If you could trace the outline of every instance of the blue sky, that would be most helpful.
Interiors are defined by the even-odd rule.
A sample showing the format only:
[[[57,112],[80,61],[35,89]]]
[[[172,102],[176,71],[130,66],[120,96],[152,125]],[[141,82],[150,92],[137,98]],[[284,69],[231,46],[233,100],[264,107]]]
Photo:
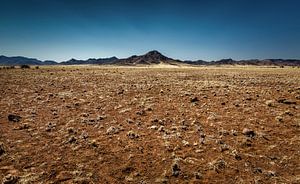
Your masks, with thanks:
[[[157,50],[170,57],[187,60],[215,60],[224,58],[243,59],[256,58],[260,59],[269,58],[300,58],[300,1],[296,0],[212,0],[208,1],[200,0],[196,1],[190,0],[150,0],[146,1],[138,0],[0,0],[1,5],[0,18],[0,55],[14,56],[19,55],[45,60],[47,59],[59,61],[67,60],[71,58],[84,59],[116,56],[120,58],[126,57],[136,54],[143,54],[150,50]]]

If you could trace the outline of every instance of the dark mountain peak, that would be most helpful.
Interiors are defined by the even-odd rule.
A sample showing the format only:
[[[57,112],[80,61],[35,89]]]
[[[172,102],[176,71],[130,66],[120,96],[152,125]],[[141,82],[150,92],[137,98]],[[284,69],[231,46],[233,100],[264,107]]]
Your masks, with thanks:
[[[151,50],[153,51],[150,51],[144,55],[162,55],[159,51],[155,50]]]
[[[153,62],[156,63],[163,62],[167,60],[169,60],[171,59],[167,57],[162,54],[156,50],[152,50],[154,51],[151,51],[147,53],[146,54],[141,56],[141,58],[147,62],[151,62],[149,63]]]
[[[158,51],[157,50],[153,50],[149,52],[142,56],[155,59],[160,60],[164,60],[169,59],[167,57],[162,54]]]
[[[108,58],[109,59],[117,60],[118,58],[115,56]]]
[[[153,64],[168,63],[174,62],[176,61],[172,59],[165,56],[158,51],[157,50],[153,50],[146,53],[147,54],[136,56],[138,55],[134,55],[128,58],[119,60],[116,64],[132,65],[141,64],[145,64],[149,65]]]
[[[67,61],[79,61],[77,59],[73,58],[70,59],[70,60]]]

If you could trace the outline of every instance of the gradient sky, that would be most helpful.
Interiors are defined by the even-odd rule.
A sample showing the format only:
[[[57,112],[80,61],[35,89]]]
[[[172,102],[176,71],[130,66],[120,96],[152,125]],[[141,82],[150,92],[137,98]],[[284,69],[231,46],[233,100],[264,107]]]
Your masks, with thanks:
[[[71,58],[83,59],[116,56],[122,58],[135,54],[139,55],[151,50],[157,50],[170,57],[187,60],[195,60],[199,59],[214,60],[225,58],[242,59],[256,58],[260,59],[269,58],[300,58],[300,0],[294,0],[155,0],[144,1],[140,0],[0,0],[0,55],[13,56],[19,55],[46,60],[46,59],[60,61],[67,60]]]

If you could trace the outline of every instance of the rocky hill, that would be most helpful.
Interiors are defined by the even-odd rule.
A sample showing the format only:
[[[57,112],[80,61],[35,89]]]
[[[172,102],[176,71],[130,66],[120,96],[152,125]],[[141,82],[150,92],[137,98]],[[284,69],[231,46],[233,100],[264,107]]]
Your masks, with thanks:
[[[119,60],[117,57],[112,57],[108,58],[101,58],[97,59],[91,58],[87,60],[81,60],[71,59],[67,61],[62,62],[59,64],[66,65],[73,65],[90,64],[111,64]]]
[[[37,59],[23,57],[19,56],[13,57],[7,57],[2,55],[1,57],[0,55],[0,65],[26,65],[24,64],[29,65],[40,65],[44,64],[43,61],[41,61]]]
[[[179,63],[180,65],[180,61],[165,56],[159,52],[155,50],[153,50],[143,55],[137,56],[135,55],[128,58],[122,59],[119,60],[115,62],[115,64],[122,65],[140,65],[144,64],[148,65],[157,64],[174,64]]]

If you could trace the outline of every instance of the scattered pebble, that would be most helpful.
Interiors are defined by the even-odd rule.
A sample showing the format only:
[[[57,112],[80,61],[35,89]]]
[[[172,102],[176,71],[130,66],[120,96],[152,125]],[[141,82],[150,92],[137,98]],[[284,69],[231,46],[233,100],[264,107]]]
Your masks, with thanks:
[[[279,122],[283,122],[283,117],[281,116],[276,116],[275,119]]]
[[[17,122],[21,121],[22,117],[18,115],[13,114],[9,114],[8,116],[8,120],[12,122]]]
[[[267,100],[265,103],[266,105],[270,107],[274,107],[275,105],[275,101],[273,100]]]
[[[182,140],[182,144],[185,146],[189,146],[189,142],[185,140]]]
[[[191,104],[192,103],[197,102],[200,100],[196,97],[194,97],[190,99]]]
[[[127,123],[131,124],[135,122],[131,119],[127,119],[127,121],[126,119]]]
[[[110,135],[119,133],[119,129],[113,126],[112,126],[108,128],[106,132],[106,133]]]
[[[196,172],[194,173],[195,179],[200,180],[203,178],[202,174],[200,172]]]
[[[107,116],[103,115],[101,115],[97,117],[96,120],[99,121],[103,120],[107,118]]]
[[[127,132],[127,136],[131,139],[134,139],[139,137],[139,135],[133,131],[132,130]]]
[[[75,136],[71,136],[68,140],[67,143],[71,143],[71,144],[76,142],[77,140]]]
[[[255,131],[247,128],[244,128],[242,132],[245,136],[252,138],[256,135]]]

